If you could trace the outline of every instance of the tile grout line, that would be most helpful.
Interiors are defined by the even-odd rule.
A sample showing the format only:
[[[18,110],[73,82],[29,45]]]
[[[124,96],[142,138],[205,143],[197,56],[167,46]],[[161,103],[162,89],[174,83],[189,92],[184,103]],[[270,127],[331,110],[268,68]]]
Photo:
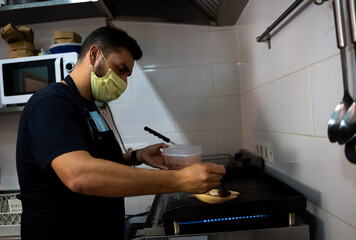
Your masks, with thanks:
[[[303,67],[292,72],[277,78],[265,83],[261,84],[261,85],[250,89],[245,91],[241,92],[241,96],[243,94],[249,93],[257,89],[265,87],[265,86],[273,83],[277,81],[287,77],[304,70],[310,68],[310,67],[328,60],[339,55],[339,53],[332,55],[323,59],[306,66]]]
[[[290,135],[306,137],[316,138],[321,139],[329,139],[325,136],[318,136],[314,135],[302,134],[286,132],[282,132],[270,130],[260,129],[254,129],[241,127],[242,130],[256,131],[268,133],[273,133],[277,134]]]
[[[352,228],[356,230],[356,226],[354,226],[351,224],[347,222],[339,217],[332,213],[320,206],[313,202],[314,201],[308,200],[310,202],[316,206],[317,208],[322,210],[333,217],[345,224]],[[318,222],[319,220],[319,210],[318,212]]]
[[[217,129],[213,132],[215,132],[216,141],[216,145],[217,153],[220,153],[219,145],[218,136],[218,130]]]
[[[166,99],[156,99],[144,101],[140,101],[132,102],[134,101],[126,102],[120,102],[111,103],[111,105],[118,105],[137,104],[148,103],[152,103],[161,102],[159,103],[168,102],[173,102],[189,100],[203,100],[210,99],[225,98],[238,97],[241,95],[237,94],[239,95],[231,95],[213,96],[195,97],[178,98]]]
[[[168,35],[169,49],[170,53],[169,57],[170,55],[170,65],[171,67],[173,62],[172,49],[172,42],[171,35]],[[144,72],[144,67],[143,70]]]
[[[217,133],[219,131],[231,131],[242,130],[239,128],[228,128],[224,129],[216,128],[216,129],[198,130],[179,131],[171,132],[163,132],[161,133],[168,134],[173,134],[194,133],[215,132]],[[121,136],[128,137],[137,137],[150,136],[150,134],[146,133],[148,134],[137,134],[127,135],[123,135]],[[135,140],[136,142],[136,139]]]
[[[175,32],[177,33],[172,32],[164,34],[153,34],[135,35],[133,33],[133,36],[137,38],[148,37],[160,37],[174,35],[187,35],[191,34],[208,33],[213,33],[230,32],[234,32],[234,28],[232,25],[231,28],[231,29],[214,30],[210,30],[209,28],[206,30],[191,31],[183,32]],[[129,34],[131,33],[129,32],[128,32]]]
[[[216,97],[215,81],[214,72],[214,64],[210,64],[210,67],[212,79],[213,94],[214,97]]]
[[[253,49],[259,44],[256,40],[255,38],[253,42],[253,43],[246,47],[247,48],[242,48],[247,50],[243,51],[241,55],[237,57],[238,59],[236,60],[240,61],[242,59]],[[251,12],[252,10],[255,19],[257,19],[256,6],[255,1],[249,1],[251,2],[247,4],[251,4],[253,6],[249,6],[252,8]],[[240,25],[239,26],[237,22],[235,25],[235,31],[233,32],[236,32]],[[237,38],[235,41],[237,45]],[[241,15],[243,14],[242,12]],[[247,14],[246,12],[245,14]],[[245,8],[246,10],[246,7]],[[246,11],[247,13],[247,10]]]
[[[308,68],[308,76],[309,80],[308,78],[309,86],[310,100],[311,110],[312,130],[314,137],[315,135],[315,125],[314,114],[313,99],[312,88],[311,75],[310,68]]]
[[[180,68],[187,67],[204,66],[214,64],[236,64],[236,61],[231,60],[233,61],[217,62],[203,63],[199,63],[183,65],[175,65],[171,64],[170,66],[154,66],[144,67],[140,66],[140,67],[143,71],[146,70],[164,69],[169,68]]]

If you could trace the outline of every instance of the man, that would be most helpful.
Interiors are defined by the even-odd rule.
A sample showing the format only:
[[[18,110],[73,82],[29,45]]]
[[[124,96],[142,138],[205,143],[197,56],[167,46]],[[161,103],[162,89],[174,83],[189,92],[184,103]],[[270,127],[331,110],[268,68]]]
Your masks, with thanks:
[[[63,82],[50,85],[35,93],[26,105],[20,120],[17,147],[17,167],[21,193],[18,197],[22,200],[23,208],[21,230],[22,239],[122,239],[124,224],[124,204],[123,197],[150,194],[156,194],[180,191],[191,193],[203,193],[218,185],[221,178],[225,171],[224,167],[213,164],[196,164],[180,170],[152,170],[129,167],[143,163],[158,168],[167,169],[163,158],[159,153],[159,148],[169,147],[163,143],[151,146],[123,155],[113,134],[95,106],[95,100],[104,103],[117,99],[127,86],[127,77],[131,75],[135,60],[141,57],[142,53],[136,42],[123,31],[112,27],[102,27],[91,33],[83,43],[78,61],[72,73]]]

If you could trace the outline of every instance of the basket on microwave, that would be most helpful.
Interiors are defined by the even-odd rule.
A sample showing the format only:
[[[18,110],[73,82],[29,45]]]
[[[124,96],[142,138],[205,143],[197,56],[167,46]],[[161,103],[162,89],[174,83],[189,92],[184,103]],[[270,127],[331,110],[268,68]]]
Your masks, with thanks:
[[[0,194],[0,228],[3,227],[16,225],[20,225],[22,209],[22,205],[20,200],[16,198],[17,193],[12,193],[10,194]]]

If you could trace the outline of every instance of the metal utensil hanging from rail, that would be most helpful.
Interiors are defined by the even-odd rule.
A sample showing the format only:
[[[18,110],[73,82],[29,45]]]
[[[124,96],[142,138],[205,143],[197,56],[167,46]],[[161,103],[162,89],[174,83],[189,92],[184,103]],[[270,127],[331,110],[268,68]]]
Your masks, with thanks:
[[[269,50],[271,47],[271,32],[280,24],[293,12],[297,9],[304,0],[296,0],[289,8],[268,27],[261,35],[256,38],[257,42],[267,42]],[[313,0],[313,3],[316,5],[320,5],[329,0]],[[311,2],[312,1],[308,2],[311,3]]]

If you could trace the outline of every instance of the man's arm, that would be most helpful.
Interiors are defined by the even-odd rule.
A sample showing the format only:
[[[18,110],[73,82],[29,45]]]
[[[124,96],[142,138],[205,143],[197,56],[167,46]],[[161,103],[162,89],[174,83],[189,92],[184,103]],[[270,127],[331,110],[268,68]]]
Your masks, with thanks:
[[[65,185],[74,192],[90,195],[112,197],[121,197],[174,192],[203,193],[208,191],[212,188],[219,186],[222,175],[225,174],[225,167],[211,163],[202,164],[195,164],[180,170],[157,170],[134,168],[121,164],[101,159],[93,158],[87,151],[73,151],[59,156],[52,161],[51,165],[58,176]]]

